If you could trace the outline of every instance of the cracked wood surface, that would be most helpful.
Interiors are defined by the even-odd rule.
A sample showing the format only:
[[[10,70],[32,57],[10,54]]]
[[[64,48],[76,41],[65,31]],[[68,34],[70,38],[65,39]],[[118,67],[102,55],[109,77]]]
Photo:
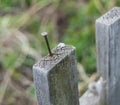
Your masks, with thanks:
[[[41,105],[79,105],[78,88],[77,74],[75,50],[76,49],[72,46],[71,46],[66,45],[62,47],[58,46],[52,51],[54,55],[52,57],[48,56],[47,56],[43,58],[37,63],[33,66],[34,83],[35,83],[37,99],[38,99],[38,104]]]

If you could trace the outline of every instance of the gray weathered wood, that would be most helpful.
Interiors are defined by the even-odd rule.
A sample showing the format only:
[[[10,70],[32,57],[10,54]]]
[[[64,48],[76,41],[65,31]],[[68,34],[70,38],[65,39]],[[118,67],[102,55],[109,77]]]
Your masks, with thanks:
[[[79,105],[78,89],[77,72],[76,67],[76,63],[75,48],[72,46],[67,46],[69,45],[62,46],[58,45],[53,51],[54,55],[52,57],[48,56],[47,56],[43,58],[37,63],[33,66],[34,82],[36,87],[36,91],[38,102],[39,105]]]
[[[99,74],[105,78],[107,80],[108,84],[108,90],[107,94],[108,98],[108,105],[120,105],[120,9],[119,7],[115,7],[107,13],[98,19],[96,21],[96,36],[97,50],[97,54],[98,70]]]
[[[89,84],[88,89],[83,95],[84,96],[80,97],[79,102],[80,100],[80,105],[106,105],[106,93],[105,95],[106,91],[106,79],[105,81],[102,77],[97,81]]]

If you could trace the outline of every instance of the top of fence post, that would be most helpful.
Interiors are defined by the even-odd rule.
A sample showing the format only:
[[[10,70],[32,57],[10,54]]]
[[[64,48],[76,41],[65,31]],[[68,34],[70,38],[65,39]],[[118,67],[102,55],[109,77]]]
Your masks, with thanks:
[[[79,105],[78,89],[77,82],[77,75],[76,60],[75,51],[75,47],[62,44],[60,44],[55,48],[54,48],[52,52],[54,54],[51,56],[48,55],[43,58],[37,63],[33,66],[34,82],[36,87],[36,91],[38,102],[39,105]]]
[[[119,84],[120,76],[120,8],[118,7],[116,7],[112,9],[104,15],[98,19],[96,21],[96,35],[97,53],[97,65],[98,73],[107,80],[108,86],[108,90],[107,94],[108,102],[109,105],[120,105],[120,82]]]
[[[114,30],[113,24],[115,27],[114,23],[115,24],[119,21],[120,17],[120,8],[118,7],[116,7],[114,8],[108,12],[98,19],[96,21],[96,38],[97,54],[97,65],[98,69],[97,69],[99,74],[103,76],[105,78],[106,78],[109,67],[108,68],[109,63],[108,65],[109,61],[109,48],[110,34],[112,34],[111,31]]]

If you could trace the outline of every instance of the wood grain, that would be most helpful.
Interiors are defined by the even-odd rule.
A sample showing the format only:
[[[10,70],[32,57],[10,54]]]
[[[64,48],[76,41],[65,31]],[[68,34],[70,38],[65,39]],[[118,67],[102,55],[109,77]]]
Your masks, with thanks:
[[[47,56],[43,58],[37,63],[33,66],[34,82],[36,87],[36,91],[38,102],[39,105],[79,105],[78,88],[77,73],[76,64],[75,47],[66,45],[64,47],[60,47],[58,46],[52,51],[54,54],[52,57],[48,56]]]
[[[120,81],[119,83],[120,77],[120,8],[118,7],[116,7],[114,8],[98,19],[96,21],[96,35],[97,53],[97,61],[98,73],[106,79],[108,84],[108,90],[107,94],[108,98],[108,105],[120,105]]]

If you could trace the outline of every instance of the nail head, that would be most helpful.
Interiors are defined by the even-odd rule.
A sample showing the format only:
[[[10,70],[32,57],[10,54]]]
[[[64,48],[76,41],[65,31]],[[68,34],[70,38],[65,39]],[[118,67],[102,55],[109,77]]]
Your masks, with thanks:
[[[46,32],[42,32],[41,35],[43,36],[47,36],[48,33]]]

